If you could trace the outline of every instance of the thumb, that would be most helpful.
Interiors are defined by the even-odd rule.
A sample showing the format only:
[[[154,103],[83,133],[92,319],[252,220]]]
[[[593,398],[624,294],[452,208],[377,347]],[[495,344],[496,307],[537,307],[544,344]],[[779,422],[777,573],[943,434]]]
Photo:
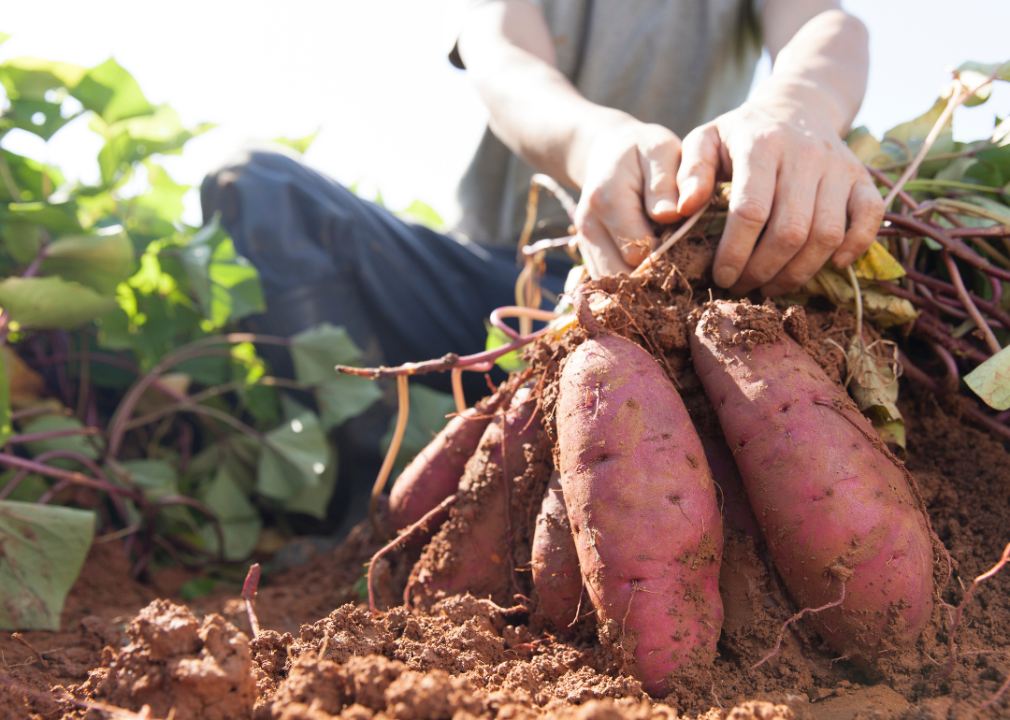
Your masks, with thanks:
[[[696,129],[687,135],[683,142],[681,162],[677,176],[677,183],[679,191],[679,203],[677,209],[681,216],[689,216],[698,210],[711,195],[714,188],[716,175],[720,163],[719,154],[721,139],[715,125],[709,124]]]
[[[677,207],[679,197],[676,179],[681,156],[680,143],[674,136],[660,143],[640,149],[640,162],[643,175],[643,201],[646,212],[654,220],[661,223],[671,223],[680,219]]]

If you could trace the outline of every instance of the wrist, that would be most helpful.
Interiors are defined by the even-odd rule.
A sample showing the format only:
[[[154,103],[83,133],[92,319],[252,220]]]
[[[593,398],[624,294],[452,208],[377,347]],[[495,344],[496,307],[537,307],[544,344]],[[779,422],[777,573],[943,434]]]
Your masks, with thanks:
[[[776,114],[791,122],[798,122],[813,131],[841,137],[848,129],[849,117],[833,94],[825,90],[812,80],[800,77],[778,78],[773,75],[758,86],[748,102],[771,109]]]

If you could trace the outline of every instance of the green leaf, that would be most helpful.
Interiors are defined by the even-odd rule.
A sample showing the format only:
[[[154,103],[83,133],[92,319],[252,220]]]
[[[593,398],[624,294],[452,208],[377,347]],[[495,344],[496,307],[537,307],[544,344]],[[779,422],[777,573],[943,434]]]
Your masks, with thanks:
[[[77,217],[76,203],[70,202],[53,204],[41,202],[11,203],[7,209],[0,211],[0,216],[5,221],[18,221],[32,223],[43,227],[57,234],[81,232],[82,229]]]
[[[964,104],[969,107],[982,104],[988,100],[991,95],[993,83],[990,82],[981,87],[978,87],[995,75],[998,80],[1010,81],[1010,62],[1000,63],[980,63],[972,61],[968,61],[959,66],[955,72],[967,90],[979,88]]]
[[[34,457],[46,452],[57,450],[71,451],[93,460],[98,459],[104,446],[104,442],[100,436],[68,435],[50,439],[30,442],[26,444],[27,451]],[[64,430],[78,430],[86,427],[77,418],[61,415],[48,415],[37,419],[23,426],[22,434],[32,434]],[[72,465],[70,461],[61,462],[58,458],[52,463],[65,467]]]
[[[130,482],[137,486],[146,490],[167,491],[174,492],[177,485],[178,476],[174,467],[169,463],[163,460],[136,459],[117,462],[118,467]]]
[[[328,323],[323,323],[295,335],[291,339],[290,351],[295,369],[295,375],[299,382],[310,384],[322,383],[337,377],[334,368],[337,364],[349,365],[357,364],[363,354],[343,327],[336,327]]]
[[[179,593],[184,601],[189,602],[199,598],[210,594],[215,588],[216,582],[213,578],[203,577],[197,577],[188,580],[180,586]]]
[[[445,223],[439,214],[429,205],[419,200],[415,200],[407,208],[397,213],[398,217],[408,221],[423,225],[437,231],[445,228]]]
[[[113,296],[118,285],[134,274],[135,266],[133,244],[120,226],[102,229],[98,235],[65,237],[50,243],[41,270],[45,275],[57,275],[67,281],[74,281],[91,288],[105,295]]]
[[[80,115],[76,114],[64,116],[61,103],[30,99],[11,99],[7,108],[0,116],[0,129],[18,128],[34,134],[47,141],[60,129],[69,122]]]
[[[0,628],[7,630],[24,630],[35,629],[57,631],[60,627],[60,614],[67,594],[77,578],[94,536],[95,516],[93,512],[56,506],[31,504],[11,501],[0,501],[0,540],[3,550],[0,560]]]
[[[140,225],[150,225],[153,220],[158,219],[173,224],[181,215],[184,209],[183,196],[191,189],[190,185],[176,183],[165,169],[148,160],[145,164],[147,171],[150,190],[127,201],[128,209],[124,216]]]
[[[249,501],[247,493],[233,476],[228,462],[220,467],[214,478],[203,493],[202,500],[215,514],[221,526],[225,544],[224,553],[225,559],[231,561],[241,560],[249,556],[255,548],[262,526],[261,517],[255,506]],[[218,552],[218,537],[212,523],[208,523],[200,529],[205,548],[212,552]]]
[[[73,329],[113,310],[117,306],[114,299],[100,295],[90,288],[73,282],[67,282],[57,277],[31,278],[10,277],[0,282],[0,306],[10,311],[12,320],[26,327]]]
[[[41,200],[44,194],[43,190],[47,183],[49,187],[58,187],[64,183],[64,178],[58,169],[7,151],[1,150],[21,195],[20,199],[12,197],[7,188],[7,183],[0,183],[0,201],[5,203],[14,202]],[[5,205],[1,210],[4,217],[9,217],[9,210]],[[44,179],[48,175],[48,182]]]
[[[14,260],[20,264],[27,265],[35,258],[41,248],[41,237],[39,227],[29,222],[17,221],[4,221],[2,228],[3,240],[8,251]]]
[[[894,127],[885,133],[882,148],[897,161],[911,160],[921,147],[925,139],[944,111],[949,101],[943,98],[938,98],[933,107],[924,114],[912,120]],[[937,154],[952,152],[954,145],[951,120],[948,120],[927,154],[927,158]]]
[[[27,57],[19,57],[3,62],[0,66],[0,81],[7,93],[9,99],[14,100],[20,99],[42,101],[48,91],[62,88],[71,89],[77,85],[87,72],[85,68],[75,65]]]
[[[284,136],[276,138],[270,141],[287,147],[299,154],[304,154],[308,149],[319,133],[321,128],[317,128],[312,134],[299,138],[290,139]]]
[[[71,95],[79,100],[85,108],[94,111],[109,124],[123,119],[152,113],[154,109],[146,99],[135,79],[112,58],[89,70],[71,90]]]
[[[328,431],[339,426],[349,419],[358,416],[382,397],[382,391],[377,382],[368,378],[342,374],[331,378],[316,387],[316,397],[320,410],[323,427]]]
[[[11,422],[10,391],[10,381],[7,375],[6,362],[0,360],[0,449],[4,446],[13,433]]]
[[[183,126],[176,111],[165,104],[155,108],[153,113],[109,124],[99,117],[93,118],[88,127],[105,137],[106,143],[99,154],[98,160],[104,186],[115,183],[121,176],[129,171],[133,163],[157,153],[166,154],[177,153],[188,140],[216,126],[204,123],[188,129]]]
[[[415,383],[410,386],[409,392],[410,400],[408,421],[403,440],[390,479],[394,479],[408,462],[430,443],[435,436],[450,421],[446,416],[456,411],[455,403],[452,396]],[[396,419],[395,415],[391,420],[387,431],[380,442],[383,453],[387,451],[392,440]]]
[[[181,253],[181,258],[194,293],[205,317],[217,328],[229,321],[266,310],[258,272],[248,260],[235,252],[233,243],[220,227],[219,217],[215,216],[208,224],[195,233]]]
[[[284,502],[283,507],[286,512],[307,514],[317,519],[322,520],[326,518],[329,502],[336,487],[338,462],[335,448],[331,447],[326,468],[316,485],[306,487],[295,496]]]
[[[485,326],[487,330],[486,350],[490,351],[512,342],[512,338],[508,337],[504,332],[495,327],[485,320]],[[507,372],[511,373],[525,368],[525,364],[522,360],[519,350],[514,350],[498,358],[494,363]]]
[[[31,472],[23,478],[7,499],[21,502],[34,503],[50,489],[50,483],[44,478]],[[0,489],[6,486],[19,472],[14,469],[9,469],[0,474]]]
[[[966,384],[989,406],[1000,411],[1010,409],[1010,345],[978,366],[970,373],[964,377]]]
[[[327,442],[317,418],[312,412],[305,412],[266,434],[258,466],[257,491],[265,496],[285,501],[296,496],[303,488],[319,484],[328,462]]]

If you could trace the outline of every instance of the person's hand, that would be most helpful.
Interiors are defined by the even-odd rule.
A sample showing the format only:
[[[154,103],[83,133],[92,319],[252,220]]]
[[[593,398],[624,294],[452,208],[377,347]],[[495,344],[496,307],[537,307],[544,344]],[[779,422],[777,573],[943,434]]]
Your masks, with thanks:
[[[694,213],[710,197],[717,179],[732,179],[728,219],[714,260],[713,282],[742,295],[758,287],[769,297],[797,288],[814,275],[830,258],[837,267],[847,266],[873,243],[884,212],[883,203],[867,172],[827,120],[818,114],[817,103],[766,98],[763,102],[750,102],[694,130],[684,140],[677,181],[680,192],[678,211],[683,217]]]
[[[580,251],[591,277],[630,271],[644,260],[651,250],[652,231],[649,218],[666,224],[678,220],[676,175],[681,153],[681,140],[664,126],[642,123],[629,117],[597,131],[589,147],[581,196],[575,216]]]

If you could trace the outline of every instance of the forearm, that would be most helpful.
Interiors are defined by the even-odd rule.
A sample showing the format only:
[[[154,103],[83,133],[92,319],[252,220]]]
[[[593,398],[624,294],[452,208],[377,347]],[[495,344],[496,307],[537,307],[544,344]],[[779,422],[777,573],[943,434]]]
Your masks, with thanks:
[[[865,27],[858,19],[839,10],[828,10],[817,15],[804,24],[781,49],[776,58],[771,76],[755,90],[752,100],[783,105],[797,115],[825,124],[840,135],[847,131],[859,109],[865,92],[868,72],[868,34]]]
[[[506,2],[487,5],[472,12],[459,38],[459,49],[473,83],[489,110],[491,129],[503,143],[532,166],[566,184],[581,188],[585,178],[585,160],[591,139],[602,129],[631,120],[626,113],[597,105],[586,100],[555,66],[552,42],[538,11],[526,2]]]

